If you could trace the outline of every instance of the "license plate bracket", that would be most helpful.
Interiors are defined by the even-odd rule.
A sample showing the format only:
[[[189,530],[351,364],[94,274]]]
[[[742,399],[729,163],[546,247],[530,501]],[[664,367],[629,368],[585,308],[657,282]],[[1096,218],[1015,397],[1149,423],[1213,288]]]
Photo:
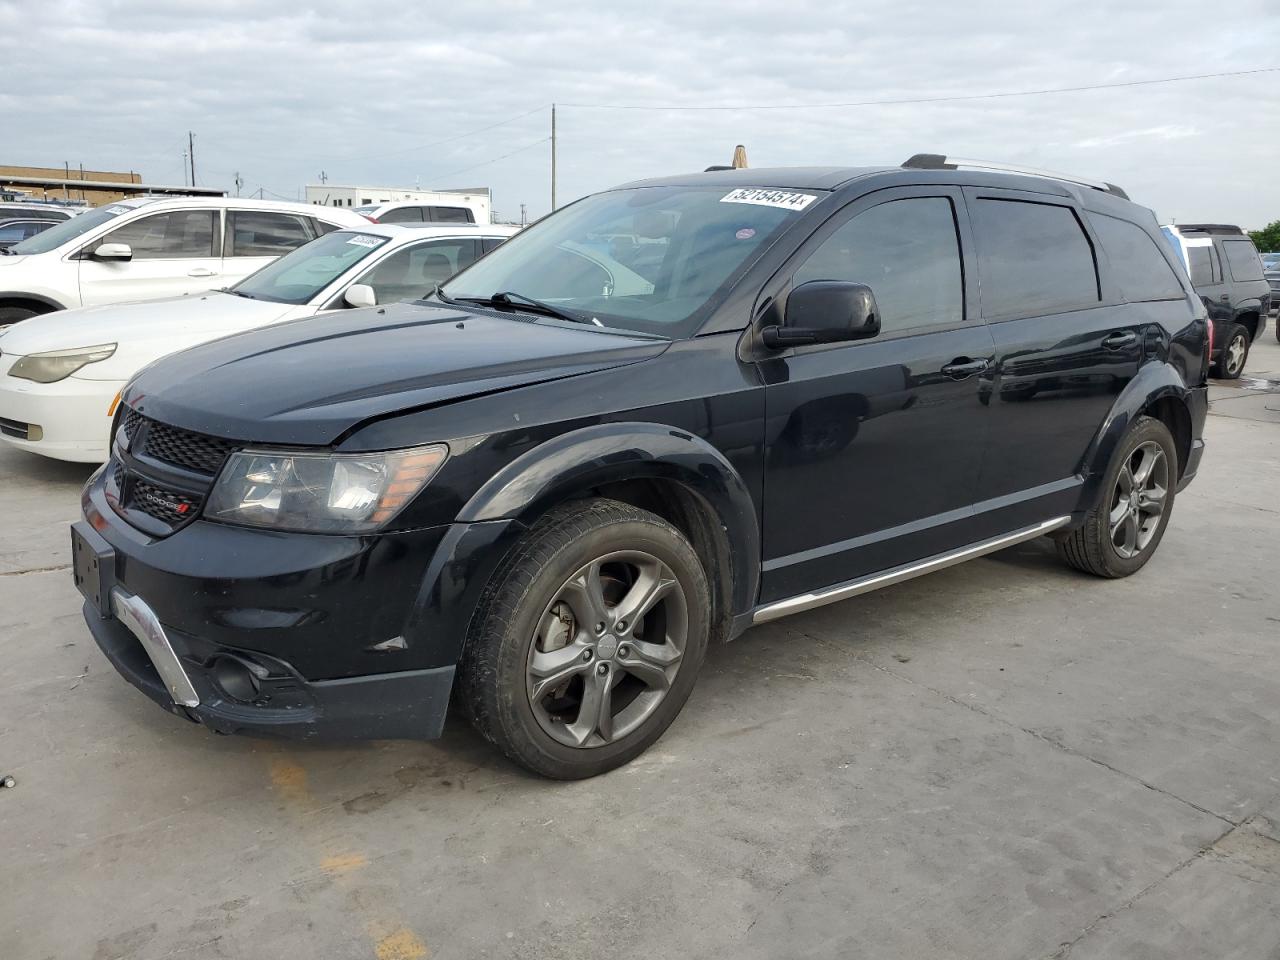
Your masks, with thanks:
[[[73,580],[77,588],[103,619],[112,617],[111,592],[115,584],[115,552],[109,543],[81,520],[71,526]]]

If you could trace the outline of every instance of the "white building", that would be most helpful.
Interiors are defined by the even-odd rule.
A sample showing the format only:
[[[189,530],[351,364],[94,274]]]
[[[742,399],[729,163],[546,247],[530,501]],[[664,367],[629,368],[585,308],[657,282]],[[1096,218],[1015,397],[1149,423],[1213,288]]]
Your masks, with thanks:
[[[357,207],[389,202],[412,201],[443,206],[464,206],[473,210],[475,223],[486,224],[491,222],[491,205],[490,189],[485,187],[445,190],[424,190],[389,187],[359,186],[347,186],[331,184],[310,184],[305,187],[305,196],[308,203],[328,206]]]

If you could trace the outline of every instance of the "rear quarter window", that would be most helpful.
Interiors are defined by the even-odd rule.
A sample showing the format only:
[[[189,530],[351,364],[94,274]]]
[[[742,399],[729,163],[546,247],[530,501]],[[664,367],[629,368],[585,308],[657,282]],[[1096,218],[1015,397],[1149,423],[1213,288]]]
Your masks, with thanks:
[[[1180,282],[1155,241],[1137,224],[1109,216],[1090,213],[1089,220],[1105,252],[1112,270],[1126,298],[1130,301],[1143,301],[1183,298],[1184,292]]]
[[[977,241],[981,295],[984,315],[991,319],[1038,316],[1097,306],[1100,296],[1093,249],[1072,207],[1049,203],[981,197],[973,204],[972,215]]]
[[[1261,260],[1256,249],[1250,240],[1222,240],[1222,244],[1231,278],[1236,281],[1248,281],[1264,279]]]

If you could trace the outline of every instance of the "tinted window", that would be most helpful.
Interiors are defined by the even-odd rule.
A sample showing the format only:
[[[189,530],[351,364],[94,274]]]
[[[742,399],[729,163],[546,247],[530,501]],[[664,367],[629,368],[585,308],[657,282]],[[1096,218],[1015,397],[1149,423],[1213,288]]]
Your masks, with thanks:
[[[984,314],[994,318],[1037,316],[1092,306],[1100,300],[1092,248],[1072,208],[1042,203],[981,198],[972,206],[979,256],[979,268]]]
[[[1187,253],[1190,267],[1189,272],[1193,286],[1209,285],[1217,281],[1214,274],[1211,256],[1213,252],[1211,247],[1202,246],[1187,247]]]
[[[438,222],[451,222],[466,223],[475,222],[472,213],[469,208],[436,206],[431,208],[430,220]]]
[[[423,207],[399,207],[388,211],[377,217],[378,221],[385,223],[408,222],[423,222]]]
[[[386,243],[386,237],[344,230],[328,234],[290,252],[253,273],[232,288],[233,293],[250,298],[295,304],[301,304],[310,301],[330,284]]]
[[[960,256],[953,207],[947,198],[914,198],[887,202],[863,212],[840,227],[811,254],[794,274],[795,285],[814,280],[845,280],[867,284],[874,293],[881,316],[882,332],[961,322],[963,315],[963,290]]]
[[[295,249],[313,238],[308,223],[309,218],[272,212],[250,211],[230,211],[228,215],[227,238],[227,256],[240,257],[276,257]]]
[[[1255,247],[1250,240],[1226,240],[1222,243],[1231,277],[1236,281],[1263,280],[1263,267]]]
[[[337,230],[342,229],[337,225],[313,218],[307,218],[316,236],[321,236]]]
[[[356,281],[374,287],[379,304],[424,297],[432,291],[437,284],[442,283],[478,258],[478,242],[472,238],[434,241],[401,249],[391,254]]]
[[[28,222],[14,222],[0,223],[0,242],[9,243],[15,243],[34,235],[52,225],[53,221],[43,221],[38,223]]]
[[[1107,255],[1111,267],[1127,299],[1135,301],[1181,298],[1184,294],[1180,282],[1153,239],[1139,226],[1130,222],[1104,215],[1090,214],[1089,219]]]
[[[161,213],[135,220],[104,236],[95,247],[103,243],[124,243],[131,247],[133,260],[159,259],[206,258],[215,256],[214,248],[216,212],[209,210],[188,210]]]

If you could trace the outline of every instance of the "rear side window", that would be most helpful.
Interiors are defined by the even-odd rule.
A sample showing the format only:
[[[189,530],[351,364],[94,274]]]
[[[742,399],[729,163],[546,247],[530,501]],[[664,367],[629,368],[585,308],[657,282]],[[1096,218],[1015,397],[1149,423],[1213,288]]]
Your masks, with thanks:
[[[474,222],[474,218],[470,209],[461,207],[451,207],[437,206],[431,208],[431,221],[444,222],[469,223]]]
[[[161,213],[137,219],[106,235],[99,243],[123,243],[130,245],[133,260],[207,258],[214,256],[215,225],[217,212],[209,210],[188,210]]]
[[[1229,271],[1233,280],[1238,281],[1264,280],[1262,262],[1251,240],[1241,240],[1226,240],[1222,241]]]
[[[1089,220],[1102,245],[1122,290],[1129,301],[1141,301],[1182,298],[1184,292],[1177,277],[1154,240],[1137,224],[1105,215],[1089,214]]]
[[[1092,247],[1072,208],[1045,203],[987,198],[977,199],[972,211],[977,240],[983,314],[992,319],[1037,316],[1091,307],[1101,300]]]
[[[411,206],[392,209],[377,217],[378,221],[384,223],[411,222],[420,222],[424,220],[422,207]]]
[[[1187,247],[1190,278],[1194,286],[1208,285],[1217,281],[1213,271],[1211,255],[1212,247]]]
[[[794,285],[816,280],[843,280],[867,284],[874,294],[881,317],[882,333],[961,322],[963,318],[963,289],[961,263],[954,212],[950,200],[939,196],[889,201],[856,215],[827,238],[795,271]]]
[[[300,246],[314,237],[309,225],[310,218],[281,213],[252,211],[228,211],[227,241],[227,257],[278,257]]]

